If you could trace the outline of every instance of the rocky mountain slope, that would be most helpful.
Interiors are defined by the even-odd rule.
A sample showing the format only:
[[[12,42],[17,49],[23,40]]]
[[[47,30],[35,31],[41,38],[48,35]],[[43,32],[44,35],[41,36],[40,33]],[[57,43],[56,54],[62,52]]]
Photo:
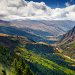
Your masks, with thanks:
[[[60,42],[60,46],[63,50],[63,53],[66,55],[70,56],[70,57],[75,59],[75,27],[72,29],[64,35]]]

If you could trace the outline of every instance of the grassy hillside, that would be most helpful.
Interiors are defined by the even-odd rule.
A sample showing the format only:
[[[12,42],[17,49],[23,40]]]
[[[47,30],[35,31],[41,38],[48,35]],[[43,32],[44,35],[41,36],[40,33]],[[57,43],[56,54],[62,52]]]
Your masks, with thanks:
[[[68,42],[67,44],[67,42],[60,45],[60,49],[61,48],[63,52],[62,53],[74,59],[75,59],[75,41],[71,41],[73,42]]]
[[[63,53],[64,54],[74,59],[75,59],[75,26],[74,28],[65,34],[59,44],[60,48],[62,49]]]
[[[52,46],[46,44],[42,44],[36,43],[30,40],[25,37],[13,36],[0,36],[0,74],[3,75],[75,75],[74,67],[70,66],[71,63],[75,63],[75,62],[70,60],[70,59],[63,58],[61,54],[60,53],[56,53],[56,52]],[[69,60],[69,62],[67,61],[64,60]]]

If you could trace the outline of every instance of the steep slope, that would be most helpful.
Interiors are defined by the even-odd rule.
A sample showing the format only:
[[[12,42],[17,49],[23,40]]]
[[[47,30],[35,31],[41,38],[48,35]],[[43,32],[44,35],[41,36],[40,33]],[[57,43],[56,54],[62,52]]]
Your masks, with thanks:
[[[17,21],[13,21],[11,22],[11,26],[14,26],[18,28],[23,29],[23,30],[28,32],[31,33],[41,36],[45,37],[50,36],[58,36],[63,34],[69,30],[73,27],[75,26],[75,22],[74,21],[64,20],[66,21],[62,20],[60,20],[54,21],[56,20],[51,21],[41,20],[42,21],[36,20],[21,20]]]
[[[37,42],[45,42],[51,44],[56,43],[59,39],[61,36],[62,35],[72,28],[74,25],[75,27],[75,22],[73,21],[65,20],[67,21],[62,20],[64,21],[60,20],[62,21],[53,21],[55,20],[51,21],[41,20],[42,21],[36,20],[15,20],[13,21],[8,21],[10,22],[6,21],[0,21],[1,22],[0,25],[0,32],[8,34],[18,35],[23,36],[25,36],[32,39]]]
[[[60,75],[74,75],[75,73],[74,68],[70,66],[71,62],[73,63],[75,63],[75,62],[74,62],[70,60],[69,60],[70,62],[66,62],[64,58],[60,57],[57,53],[56,54],[54,48],[52,46],[44,44],[36,43],[29,39],[25,37],[15,36],[11,36],[7,35],[7,37],[4,33],[3,36],[1,33],[0,40],[0,74],[2,75],[2,74],[4,75],[6,72],[6,75],[57,75],[55,74]]]
[[[45,38],[46,37],[39,36],[36,34],[32,34],[31,32],[27,32],[27,30],[24,31],[22,28],[18,28],[18,27],[11,26],[11,22],[5,21],[0,20],[0,33],[3,33],[13,35],[24,36],[37,42],[41,42],[50,43],[51,44],[56,42],[56,40],[52,41]]]
[[[70,56],[70,57],[75,59],[75,26],[73,29],[66,33],[63,37],[60,42],[60,47],[63,49],[63,53],[66,55]]]
[[[23,61],[23,57],[22,59],[18,54],[17,56],[17,51],[15,50],[18,45],[19,45],[20,41],[18,40],[22,39],[23,40],[24,38],[25,42],[25,43],[32,42],[30,41],[26,38],[19,37],[11,36],[5,34],[1,34],[0,37],[0,75],[28,75],[26,74],[31,75],[35,75],[33,73],[25,61],[24,59]]]

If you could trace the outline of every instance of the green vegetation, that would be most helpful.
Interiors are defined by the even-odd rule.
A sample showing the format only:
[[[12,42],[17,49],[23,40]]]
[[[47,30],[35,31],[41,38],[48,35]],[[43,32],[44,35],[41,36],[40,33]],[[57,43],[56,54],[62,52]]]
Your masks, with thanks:
[[[22,58],[16,54],[14,52],[13,56],[11,56],[10,51],[8,48],[1,46],[0,47],[0,61],[3,66],[2,71],[0,71],[4,74],[2,75],[7,75],[6,72],[7,69],[9,69],[9,66],[11,68],[9,72],[11,72],[11,75],[12,75],[13,72],[14,74],[15,75],[27,75],[28,72],[28,75],[34,75],[30,68],[29,67],[25,62],[23,59],[24,58]]]
[[[64,54],[74,59],[75,59],[75,41],[71,41],[73,42],[67,42],[60,45],[60,47],[63,51],[63,55]]]
[[[73,59],[75,62],[75,28],[74,26],[71,30],[66,33],[60,41],[58,46],[62,49],[63,52],[62,53],[67,56],[70,56],[67,58]]]
[[[0,74],[3,75],[75,75],[75,71],[74,71],[73,67],[71,67],[69,66],[71,62],[72,61],[68,62],[64,60],[67,58],[64,59],[63,57],[56,53],[55,52],[54,48],[48,45],[43,44],[33,43],[29,41],[27,41],[20,37],[14,38],[16,37],[11,38],[13,37],[9,37],[5,39],[5,41],[1,41],[0,44]],[[11,43],[11,46],[6,45],[8,44]],[[7,39],[7,44],[5,44],[6,42]],[[1,39],[3,40],[3,38]]]

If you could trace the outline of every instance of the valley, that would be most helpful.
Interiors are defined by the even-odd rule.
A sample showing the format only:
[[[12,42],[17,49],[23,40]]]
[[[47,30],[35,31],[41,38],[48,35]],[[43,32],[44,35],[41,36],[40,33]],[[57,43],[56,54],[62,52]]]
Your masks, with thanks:
[[[0,75],[75,75],[75,0],[0,0]]]
[[[73,28],[64,35],[63,35],[62,39],[61,39],[59,44],[58,45],[62,50],[63,52],[62,53],[74,59],[75,59],[75,27]]]
[[[75,74],[75,59],[71,59],[74,58],[74,55],[73,54],[69,53],[69,50],[66,48],[66,51],[65,48],[67,43],[65,42],[68,41],[68,38],[67,37],[69,36],[70,37],[69,32],[68,33],[66,33],[68,30],[65,33],[67,34],[65,34],[63,33],[64,35],[57,36],[54,34],[55,36],[50,35],[50,36],[43,36],[45,34],[39,33],[39,35],[37,34],[38,32],[36,33],[35,31],[33,32],[32,31],[27,31],[30,30],[30,29],[27,30],[27,29],[25,30],[25,28],[24,29],[20,27],[15,23],[16,25],[13,24],[11,22],[7,22],[7,21],[0,21],[0,58],[1,60],[0,60],[0,65],[2,66],[0,67],[0,74],[3,75],[5,74],[5,75],[74,75]],[[73,47],[74,48],[74,44],[71,43],[72,45],[67,46],[70,47],[70,48]],[[72,33],[70,33],[72,37]],[[75,51],[73,50],[72,53]],[[69,31],[71,27],[69,28]],[[74,32],[74,31],[71,31],[71,32]],[[72,58],[71,58],[71,55],[72,55]],[[61,40],[59,41],[60,38]],[[63,37],[65,37],[65,39]],[[74,33],[73,34],[74,35]],[[62,37],[62,36],[64,36]],[[72,38],[73,38],[74,36]],[[72,39],[72,40],[74,40]],[[67,40],[65,41],[65,40]],[[72,42],[70,41],[70,42]],[[21,23],[22,23],[22,22]],[[28,22],[29,23],[29,22]],[[12,25],[12,26],[11,25]],[[14,25],[14,26],[13,25]],[[25,25],[26,26],[26,25]],[[18,27],[17,26],[18,26]],[[74,30],[74,29],[73,29]],[[54,32],[55,32],[55,31]],[[49,34],[49,33],[48,33]],[[41,35],[40,34],[41,34]],[[67,35],[67,36],[66,36]],[[62,39],[61,38],[62,38]],[[67,38],[67,39],[66,38]],[[71,38],[70,38],[71,39]],[[73,41],[74,42],[74,41]],[[66,44],[65,44],[66,43]],[[71,49],[72,50],[72,49]],[[66,53],[67,53],[67,54]],[[28,74],[29,73],[29,74]]]
[[[68,20],[64,21],[63,20],[59,21],[61,20],[55,21],[51,21],[41,20],[43,21],[36,20],[38,21],[34,20],[18,20],[8,21],[4,21],[0,20],[0,33],[3,33],[11,35],[25,36],[37,42],[44,42],[50,44],[56,43],[62,36],[64,34],[69,30],[75,26],[75,22],[73,21]]]
[[[21,72],[21,75],[28,75],[28,72],[30,73],[29,75],[38,75],[36,74],[41,75],[64,75],[62,74],[67,75],[74,75],[75,73],[75,67],[70,65],[72,64],[75,65],[74,62],[75,64],[75,61],[70,60],[72,59],[66,58],[60,53],[56,52],[56,50],[52,46],[47,44],[43,44],[37,43],[25,37],[18,36],[14,36],[10,35],[6,36],[5,34],[2,35],[1,33],[0,40],[0,60],[1,58],[0,63],[1,65],[0,70],[0,74],[4,74],[5,71],[6,75],[19,75]],[[25,68],[24,69],[24,65],[27,65],[25,66],[29,68]],[[25,71],[25,72],[22,71],[26,70]],[[23,67],[22,65],[23,63]]]

